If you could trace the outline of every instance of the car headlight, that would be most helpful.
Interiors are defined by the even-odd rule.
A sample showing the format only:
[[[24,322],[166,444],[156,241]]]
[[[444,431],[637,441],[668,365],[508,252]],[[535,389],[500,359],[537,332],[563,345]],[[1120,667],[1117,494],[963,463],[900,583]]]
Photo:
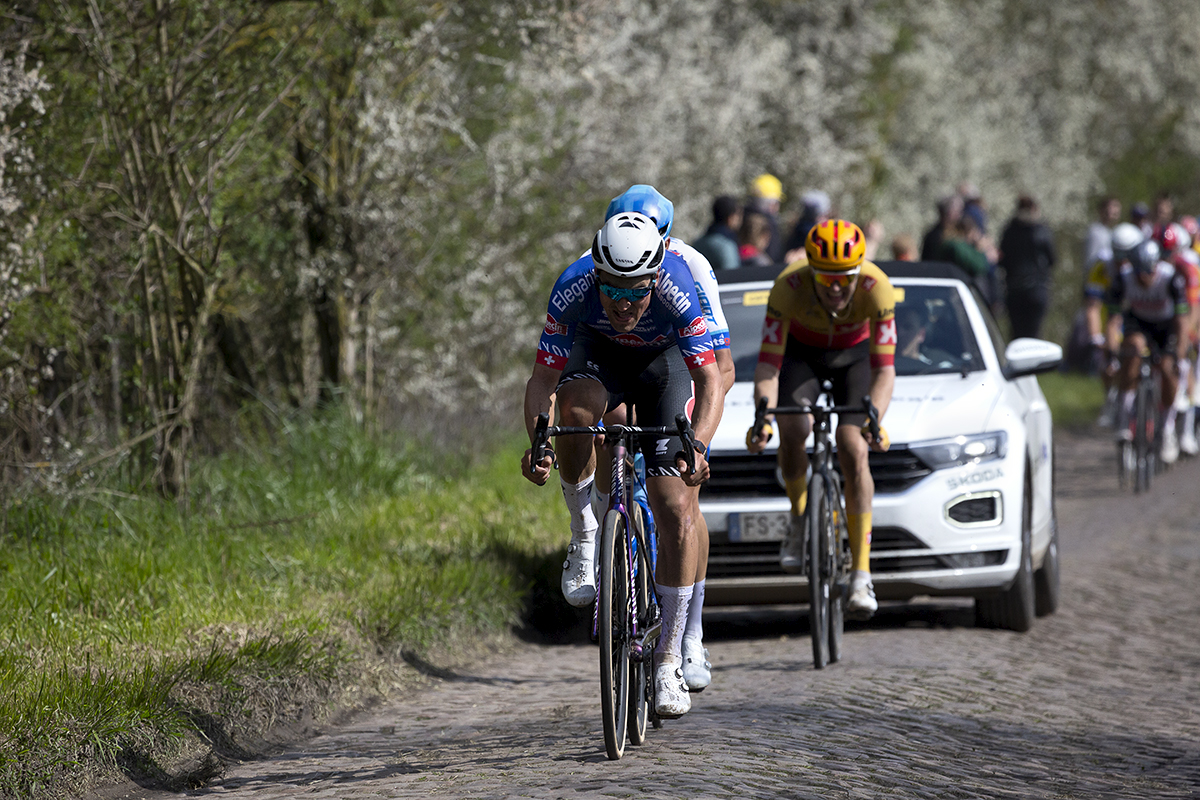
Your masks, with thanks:
[[[1007,443],[1007,435],[1004,430],[971,436],[960,436],[910,445],[910,451],[933,470],[937,470],[1000,459],[1006,455]]]

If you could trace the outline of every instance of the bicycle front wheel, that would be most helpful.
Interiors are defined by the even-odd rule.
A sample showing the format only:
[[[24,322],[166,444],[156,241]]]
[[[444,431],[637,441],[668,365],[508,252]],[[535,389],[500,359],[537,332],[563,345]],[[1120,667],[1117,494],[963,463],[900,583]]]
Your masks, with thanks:
[[[650,653],[654,650],[651,642],[643,657],[632,656],[629,693],[627,730],[630,744],[640,746],[645,742],[649,717],[649,702],[651,673],[650,666]],[[650,621],[650,606],[651,600],[650,583],[651,577],[647,566],[649,559],[642,558],[640,553],[635,553],[634,563],[635,571],[632,582],[633,588],[633,606],[636,611],[643,634]],[[639,504],[634,502],[631,515],[635,529],[635,537],[630,538],[639,542],[646,542],[650,540],[646,516]]]
[[[1135,415],[1134,446],[1136,457],[1135,492],[1149,491],[1153,469],[1154,416],[1155,412],[1152,386],[1150,381],[1143,379],[1138,383],[1135,399]]]
[[[610,760],[621,759],[625,747],[628,711],[630,651],[629,613],[630,581],[625,519],[618,511],[610,510],[605,518],[602,532],[598,589],[598,626],[600,658],[601,709],[606,752]]]
[[[829,663],[829,649],[831,577],[823,567],[822,551],[829,552],[828,547],[823,545],[832,527],[831,499],[823,480],[819,475],[814,475],[808,487],[805,531],[810,604],[810,630],[814,668],[822,669]]]
[[[829,547],[828,553],[822,553],[825,563],[831,571],[832,592],[830,602],[828,643],[829,651],[829,663],[837,663],[841,658],[845,616],[844,612],[849,590],[849,584],[852,561],[849,546],[844,504],[839,489],[834,507],[837,511],[837,517],[830,529],[830,534],[826,541]]]

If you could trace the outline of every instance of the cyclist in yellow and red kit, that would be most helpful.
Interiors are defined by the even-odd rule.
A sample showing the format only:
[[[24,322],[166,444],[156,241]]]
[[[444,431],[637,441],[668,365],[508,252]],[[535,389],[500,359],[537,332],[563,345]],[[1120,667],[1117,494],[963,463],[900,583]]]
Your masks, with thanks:
[[[856,404],[868,393],[882,420],[891,398],[895,380],[894,356],[897,339],[892,285],[882,270],[865,258],[865,236],[857,224],[835,218],[812,228],[804,244],[808,263],[791,265],[778,276],[769,296],[759,360],[755,373],[755,400],[766,396],[769,406],[814,404],[824,380],[832,382],[834,403],[841,405]],[[879,440],[870,435],[865,414],[841,414],[835,436],[839,461],[844,475],[847,522],[854,567],[846,610],[848,618],[868,619],[877,609],[869,567],[872,507],[874,487],[868,464],[868,450],[886,451],[889,439],[881,425]],[[780,431],[779,462],[792,507],[792,523],[781,547],[781,567],[788,572],[800,572],[803,563],[800,519],[806,506],[808,459],[804,444],[812,428],[811,415],[781,415],[776,422]],[[747,436],[748,449],[760,453],[773,433],[769,424],[758,439]]]

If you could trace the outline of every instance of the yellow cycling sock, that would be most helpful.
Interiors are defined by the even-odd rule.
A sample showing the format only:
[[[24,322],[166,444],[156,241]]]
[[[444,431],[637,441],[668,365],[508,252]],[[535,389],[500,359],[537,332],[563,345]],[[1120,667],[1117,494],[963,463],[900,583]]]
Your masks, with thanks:
[[[797,516],[802,516],[806,508],[807,498],[807,477],[803,475],[795,480],[789,480],[785,481],[787,494],[792,504],[792,513]]]
[[[866,512],[861,514],[847,513],[847,524],[850,546],[853,558],[853,569],[869,572],[871,568],[869,562],[872,526],[872,512]]]

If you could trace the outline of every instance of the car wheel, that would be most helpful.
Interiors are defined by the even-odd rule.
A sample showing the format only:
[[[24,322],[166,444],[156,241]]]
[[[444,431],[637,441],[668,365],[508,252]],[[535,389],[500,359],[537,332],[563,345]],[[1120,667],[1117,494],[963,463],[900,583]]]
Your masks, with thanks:
[[[1056,480],[1052,477],[1051,488],[1051,531],[1050,540],[1041,566],[1035,574],[1035,614],[1040,617],[1054,613],[1058,609],[1060,592],[1060,572],[1058,552],[1058,532],[1056,506],[1054,496]]]
[[[1031,549],[1032,505],[1032,490],[1029,470],[1027,466],[1022,507],[1022,531],[1020,560],[1018,570],[1013,582],[1009,588],[997,594],[976,598],[976,625],[1025,632],[1031,628],[1035,615],[1035,596]]]

